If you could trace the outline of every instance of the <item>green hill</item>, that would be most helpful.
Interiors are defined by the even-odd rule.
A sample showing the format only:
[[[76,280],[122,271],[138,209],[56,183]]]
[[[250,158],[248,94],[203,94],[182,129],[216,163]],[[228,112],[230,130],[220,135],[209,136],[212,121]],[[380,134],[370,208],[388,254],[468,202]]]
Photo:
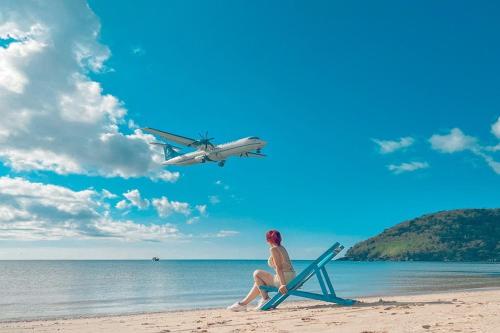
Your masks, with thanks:
[[[500,261],[500,209],[463,209],[461,210],[444,211],[426,215],[415,219],[403,222],[391,228],[384,230],[381,234],[357,244],[348,250],[343,260],[384,260],[405,261],[409,260],[420,261]]]

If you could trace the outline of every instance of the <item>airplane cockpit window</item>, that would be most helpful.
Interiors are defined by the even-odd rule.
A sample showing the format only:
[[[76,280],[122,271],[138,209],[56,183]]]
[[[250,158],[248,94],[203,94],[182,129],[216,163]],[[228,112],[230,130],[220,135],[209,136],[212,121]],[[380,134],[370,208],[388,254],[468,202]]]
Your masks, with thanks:
[[[257,140],[260,138],[254,136],[253,137],[249,137],[248,139],[252,139]]]

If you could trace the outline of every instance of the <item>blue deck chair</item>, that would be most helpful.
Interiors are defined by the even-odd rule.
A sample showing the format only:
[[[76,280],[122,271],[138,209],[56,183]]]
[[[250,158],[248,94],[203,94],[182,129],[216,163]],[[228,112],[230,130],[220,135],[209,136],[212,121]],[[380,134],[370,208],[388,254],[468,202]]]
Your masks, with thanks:
[[[319,257],[291,281],[287,285],[288,292],[284,294],[279,293],[277,288],[273,286],[260,286],[260,289],[269,292],[276,292],[277,294],[269,300],[266,304],[262,306],[261,310],[267,310],[275,308],[291,295],[317,300],[335,303],[348,306],[353,305],[356,301],[354,300],[337,297],[330,279],[326,270],[325,265],[340,253],[345,248],[337,242]],[[315,274],[321,288],[322,294],[309,292],[298,290],[300,288]]]

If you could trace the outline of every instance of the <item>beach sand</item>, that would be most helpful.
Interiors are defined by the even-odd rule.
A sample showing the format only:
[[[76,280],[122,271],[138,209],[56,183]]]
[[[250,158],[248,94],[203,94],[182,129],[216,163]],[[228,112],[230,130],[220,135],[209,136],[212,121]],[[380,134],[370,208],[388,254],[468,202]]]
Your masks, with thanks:
[[[177,332],[351,332],[359,333],[386,332],[500,332],[500,289],[495,289],[406,296],[397,296],[360,298],[361,303],[351,307],[344,307],[318,302],[286,302],[276,310],[266,312],[258,311],[249,311],[235,313],[222,309],[183,311],[130,315],[67,319],[8,322],[0,322],[0,332],[134,332],[154,332],[158,333]]]

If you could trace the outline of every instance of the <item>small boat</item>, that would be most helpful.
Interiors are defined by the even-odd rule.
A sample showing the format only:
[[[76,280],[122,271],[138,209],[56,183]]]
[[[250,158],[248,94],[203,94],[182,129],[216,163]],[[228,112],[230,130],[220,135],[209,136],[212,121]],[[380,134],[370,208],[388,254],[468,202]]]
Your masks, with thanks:
[[[161,259],[158,257],[154,257],[153,256],[152,261],[158,261]]]

